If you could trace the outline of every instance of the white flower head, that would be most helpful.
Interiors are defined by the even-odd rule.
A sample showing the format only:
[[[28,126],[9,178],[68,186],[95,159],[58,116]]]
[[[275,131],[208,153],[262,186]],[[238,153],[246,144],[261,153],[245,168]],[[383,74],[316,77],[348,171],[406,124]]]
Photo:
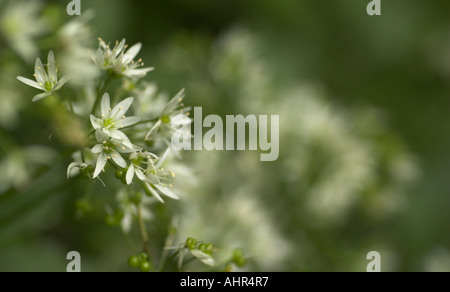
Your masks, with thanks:
[[[41,13],[42,3],[41,1],[19,1],[9,1],[5,6],[0,8],[0,32],[8,42],[14,51],[24,59],[27,63],[33,61],[38,54],[38,48],[34,40],[47,32],[47,26],[43,18],[40,17]]]
[[[140,58],[136,63],[134,59],[138,54],[142,47],[141,43],[136,44],[127,50],[126,40],[124,39],[120,42],[117,41],[113,49],[111,49],[110,44],[108,44],[101,39],[99,39],[99,47],[94,58],[94,62],[101,68],[105,70],[113,70],[115,74],[124,76],[135,79],[139,79],[145,77],[147,73],[153,70],[155,68],[140,68],[145,65]]]
[[[31,80],[20,76],[16,78],[25,84],[30,86],[44,91],[44,93],[36,95],[33,99],[33,102],[36,102],[46,97],[51,96],[55,92],[62,88],[65,83],[70,79],[66,76],[58,80],[58,72],[53,51],[50,51],[48,55],[48,63],[45,65],[48,67],[47,72],[44,68],[44,65],[38,57],[35,64],[35,71],[34,76],[36,81]]]
[[[161,194],[173,199],[178,200],[180,198],[171,191],[173,179],[175,178],[175,173],[171,171],[168,171],[161,167],[170,152],[169,148],[164,155],[158,160],[156,164],[153,163],[153,160],[148,160],[149,162],[147,167],[146,176],[147,179],[144,182],[147,190],[158,200],[162,203],[164,203],[164,201],[160,195]]]
[[[93,115],[90,116],[91,123],[96,131],[96,136],[99,143],[102,143],[110,138],[121,140],[123,144],[130,148],[134,148],[128,137],[120,129],[134,125],[142,119],[136,116],[128,117],[124,116],[131,106],[134,100],[134,97],[129,97],[118,104],[113,108],[111,108],[109,94],[105,93],[101,102],[101,118],[98,118]]]
[[[144,182],[150,181],[149,179],[145,174],[147,171],[149,165],[153,165],[154,161],[158,158],[155,154],[148,152],[135,152],[130,154],[130,159],[131,163],[128,170],[126,174],[126,181],[129,186],[132,182],[135,176],[140,180]],[[140,165],[147,165],[146,169]],[[154,182],[158,182],[155,179]]]
[[[155,133],[159,131],[170,136],[175,132],[177,132],[179,129],[191,124],[191,119],[187,118],[188,112],[191,108],[184,108],[183,100],[185,96],[185,91],[183,88],[175,97],[171,99],[161,112],[159,116],[159,119],[148,132],[146,136],[145,135],[145,140],[149,140],[151,136]],[[167,145],[171,145],[168,142]]]
[[[96,144],[91,150],[93,154],[98,154],[97,162],[93,176],[93,178],[98,177],[103,170],[109,160],[111,160],[118,166],[124,169],[127,168],[127,164],[125,160],[122,156],[122,154],[127,154],[141,150],[136,146],[128,147],[127,145],[123,144],[121,140],[115,139],[111,139],[107,141],[106,140],[101,144]]]

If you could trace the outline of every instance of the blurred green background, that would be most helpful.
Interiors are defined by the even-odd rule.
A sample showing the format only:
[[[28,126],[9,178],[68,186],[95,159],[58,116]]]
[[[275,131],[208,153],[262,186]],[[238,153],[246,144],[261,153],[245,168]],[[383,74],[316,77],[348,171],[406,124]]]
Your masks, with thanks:
[[[382,1],[382,16],[370,17],[365,13],[368,0],[315,1],[311,0],[254,1],[218,0],[165,1],[82,0],[82,11],[93,8],[97,15],[92,21],[92,46],[95,50],[97,36],[112,42],[125,37],[130,45],[141,41],[145,50],[140,55],[147,65],[157,68],[146,78],[170,95],[186,87],[188,106],[202,106],[205,114],[280,114],[280,159],[274,163],[261,163],[257,153],[245,152],[184,153],[185,163],[195,175],[196,182],[186,186],[184,200],[167,204],[180,220],[180,242],[191,236],[214,242],[225,250],[241,246],[252,259],[246,269],[253,271],[366,271],[366,254],[373,250],[381,252],[383,271],[450,271],[450,179],[450,117],[448,113],[450,89],[450,2],[409,0]],[[0,167],[0,258],[0,271],[65,271],[67,251],[76,250],[82,254],[82,270],[87,271],[110,271],[127,270],[124,259],[132,253],[120,231],[104,227],[102,204],[115,199],[100,187],[94,188],[93,205],[97,207],[83,218],[76,219],[76,201],[82,197],[87,183],[81,180],[66,181],[65,170],[70,161],[57,158],[31,165],[28,158],[21,156],[15,160],[7,149],[12,142],[20,149],[38,144],[47,146],[60,154],[67,150],[62,142],[47,139],[52,132],[52,125],[39,115],[40,105],[31,105],[32,92],[15,83],[15,76],[30,73],[32,67],[12,53],[5,38],[1,36],[0,47],[0,89]],[[49,20],[46,25],[71,18],[65,14],[66,1],[44,1],[43,17]],[[150,224],[157,245],[164,240],[163,231],[170,220],[162,215],[161,207],[155,207],[156,219]],[[25,170],[33,172],[21,182],[13,185],[12,180]],[[45,56],[46,47],[38,56]]]

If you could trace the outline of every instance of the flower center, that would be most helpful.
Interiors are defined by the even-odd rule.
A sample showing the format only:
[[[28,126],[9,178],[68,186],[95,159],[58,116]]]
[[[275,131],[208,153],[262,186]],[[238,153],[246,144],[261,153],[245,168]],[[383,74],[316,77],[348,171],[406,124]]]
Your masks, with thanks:
[[[107,120],[106,118],[103,122],[103,127],[106,128],[111,127],[109,126],[114,126],[115,123],[113,119],[109,118]]]
[[[53,87],[52,83],[48,82],[46,82],[44,86],[47,91],[51,91],[53,88]]]
[[[114,150],[116,149],[116,144],[115,146],[112,142],[108,142],[104,144],[104,152],[109,154],[110,153]]]
[[[171,120],[169,115],[165,115],[161,117],[161,121],[166,124],[168,124],[172,121]]]

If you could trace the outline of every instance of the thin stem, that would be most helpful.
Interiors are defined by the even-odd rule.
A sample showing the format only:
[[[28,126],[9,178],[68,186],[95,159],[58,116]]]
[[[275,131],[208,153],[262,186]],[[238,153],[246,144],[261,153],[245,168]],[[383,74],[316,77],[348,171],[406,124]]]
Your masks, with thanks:
[[[109,86],[113,79],[114,75],[115,74],[109,73],[108,74],[106,80],[102,83],[100,83],[97,92],[97,96],[91,111],[91,114],[95,114],[96,111],[99,105],[102,98],[104,92],[108,86]]]
[[[160,119],[158,118],[153,118],[155,119],[144,120],[137,123],[134,125],[137,125],[149,123],[154,123],[158,121]]]
[[[162,252],[162,255],[160,261],[160,271],[163,271],[165,268],[168,262],[172,261],[179,252],[179,249],[167,262],[167,257],[169,253],[168,249],[165,248],[172,246],[175,239],[175,234],[174,232],[170,232],[167,238],[165,243],[165,247]]]
[[[168,259],[161,260],[162,264],[160,268],[159,272],[164,272],[164,271],[166,268],[168,263],[169,263],[175,259],[177,255],[178,256],[180,252],[180,250],[177,251]],[[166,254],[167,256],[167,253]]]
[[[148,247],[149,243],[148,234],[146,228],[143,218],[142,213],[142,209],[140,203],[137,207],[138,218],[139,222],[140,230],[143,242],[143,249],[148,255],[149,253]]]

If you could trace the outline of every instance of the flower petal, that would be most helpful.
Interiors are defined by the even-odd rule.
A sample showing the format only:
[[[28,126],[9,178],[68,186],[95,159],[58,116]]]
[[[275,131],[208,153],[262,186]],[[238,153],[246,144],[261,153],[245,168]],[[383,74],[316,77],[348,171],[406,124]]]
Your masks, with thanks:
[[[48,75],[52,83],[56,83],[58,81],[57,76],[55,59],[53,51],[50,51],[48,55],[48,61],[47,59],[48,65]]]
[[[169,114],[177,108],[180,102],[184,99],[185,95],[185,89],[181,89],[174,98],[172,98],[162,111],[161,116],[168,114]]]
[[[29,86],[33,87],[37,89],[44,90],[42,86],[38,85],[40,84],[36,82],[27,78],[26,78],[19,76],[16,78],[23,83]]]
[[[126,64],[132,63],[130,62],[137,56],[140,51],[142,47],[142,44],[140,43],[138,43],[134,45],[124,54],[124,57],[123,62]]]
[[[45,92],[41,94],[39,94],[33,97],[32,102],[37,102],[47,97],[52,95],[53,94],[49,92]]]
[[[154,190],[150,184],[146,182],[145,184],[147,188],[152,194],[152,195],[162,203],[164,203],[164,201],[161,197],[156,190]]]
[[[96,168],[94,172],[93,178],[95,178],[99,176],[99,175],[103,170],[108,160],[106,155],[104,154],[106,153],[101,153],[98,158],[97,161]]]
[[[110,132],[112,138],[115,139],[119,140],[123,144],[129,148],[133,149],[133,146],[129,138],[122,132],[118,130],[114,129],[113,128]]]
[[[133,97],[129,97],[121,102],[113,108],[111,113],[110,117],[114,119],[118,119],[122,118],[131,106],[134,100],[134,98]]]
[[[127,164],[123,157],[117,151],[113,150],[111,153],[111,157],[114,162],[119,166],[122,168],[126,168],[127,166]]]
[[[136,167],[135,172],[136,176],[142,181],[146,181],[148,180],[144,173],[139,169],[137,168]]]
[[[102,98],[101,103],[101,113],[103,118],[106,118],[108,116],[110,108],[110,97],[108,93],[105,93]]]
[[[90,115],[90,120],[93,127],[93,128],[97,130],[97,129],[101,129],[102,125],[101,127],[101,120],[94,116],[95,115]]]
[[[109,140],[110,138],[110,136],[106,133],[105,132],[103,129],[97,129],[95,133],[97,141],[100,143],[104,143],[104,142]]]
[[[121,221],[121,226],[124,233],[128,234],[131,230],[133,219],[132,215],[128,212],[126,212],[122,220]]]
[[[69,81],[70,81],[70,77],[66,76],[65,76],[61,78],[56,85],[53,90],[54,91],[56,91],[60,89]]]
[[[159,178],[155,175],[151,173],[148,174],[149,179],[152,184],[156,185],[161,183]]]
[[[136,116],[131,116],[133,117],[127,117],[118,121],[116,124],[116,127],[121,128],[123,128],[131,126],[137,123],[141,120],[141,118]]]
[[[173,199],[178,200],[179,200],[179,197],[172,192],[169,188],[160,186],[159,185],[155,185],[155,187],[165,195]]]
[[[80,164],[78,163],[74,162],[72,163],[68,166],[67,173],[67,178],[69,179],[71,175],[72,171],[72,169],[78,166],[79,168]]]
[[[125,47],[126,39],[122,39],[122,40],[115,48],[115,54],[116,58],[121,52],[122,54],[122,52]]]
[[[46,82],[48,82],[48,78],[47,74],[44,69],[44,67],[40,59],[38,57],[35,64],[35,76],[38,83],[41,83],[44,88]]]
[[[126,181],[129,186],[131,184],[135,173],[135,169],[133,164],[131,164],[127,172],[126,177]]]
[[[102,144],[98,144],[94,146],[91,150],[91,152],[95,154],[99,154],[103,152],[104,148]]]
[[[126,76],[130,78],[135,78],[139,79],[145,77],[149,71],[150,72],[154,70],[153,66],[148,68],[134,69],[126,70],[124,74]]]

